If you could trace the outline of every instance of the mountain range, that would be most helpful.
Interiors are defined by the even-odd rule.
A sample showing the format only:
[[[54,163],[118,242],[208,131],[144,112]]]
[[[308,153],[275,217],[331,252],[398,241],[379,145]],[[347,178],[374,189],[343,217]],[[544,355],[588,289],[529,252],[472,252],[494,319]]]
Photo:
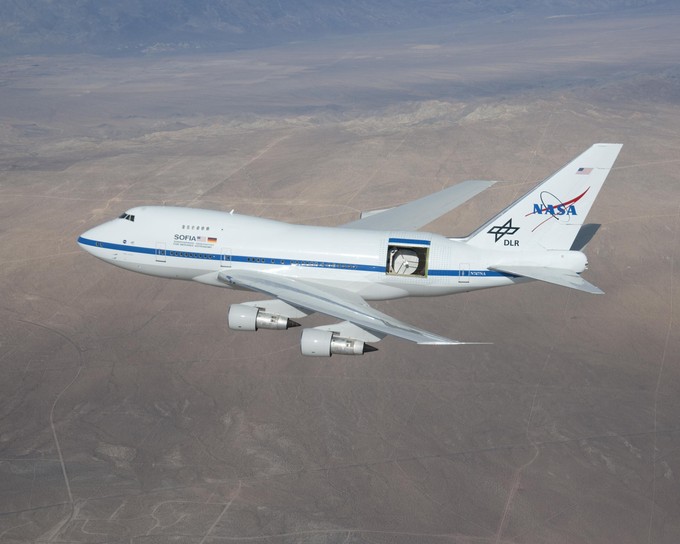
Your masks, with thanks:
[[[0,55],[67,53],[126,54],[228,50],[259,47],[298,40],[315,39],[325,35],[346,34],[453,23],[489,16],[511,17],[539,13],[562,15],[581,15],[626,10],[642,10],[672,4],[667,0],[421,0],[295,0],[92,0],[4,0],[0,5]]]

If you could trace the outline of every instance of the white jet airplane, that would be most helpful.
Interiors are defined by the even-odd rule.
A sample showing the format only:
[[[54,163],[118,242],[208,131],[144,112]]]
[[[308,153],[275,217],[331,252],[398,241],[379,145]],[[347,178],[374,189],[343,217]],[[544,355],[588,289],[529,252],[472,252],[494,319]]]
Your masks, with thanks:
[[[302,330],[301,353],[308,356],[359,355],[376,349],[368,344],[392,335],[421,344],[459,344],[464,343],[411,326],[373,308],[365,301],[393,299],[410,296],[438,296],[537,280],[596,294],[603,292],[579,276],[587,267],[587,257],[580,251],[589,239],[583,223],[622,146],[597,143],[526,194],[466,238],[451,238],[417,230],[491,186],[494,181],[467,181],[395,208],[364,213],[358,220],[336,227],[297,225],[218,211],[177,207],[142,206],[128,210],[119,217],[85,232],[77,241],[81,247],[98,258],[122,268],[159,277],[192,280],[209,285],[254,291],[267,296],[265,300],[230,305],[228,324],[233,330],[282,329],[300,325],[295,320],[317,311],[341,320],[334,324]]]

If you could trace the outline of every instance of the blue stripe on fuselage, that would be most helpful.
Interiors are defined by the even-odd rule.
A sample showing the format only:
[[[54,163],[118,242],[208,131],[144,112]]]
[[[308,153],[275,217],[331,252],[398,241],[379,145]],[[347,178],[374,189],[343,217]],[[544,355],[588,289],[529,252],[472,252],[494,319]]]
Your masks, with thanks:
[[[399,238],[389,238],[389,243],[405,244],[418,245],[424,245],[428,246],[432,243],[428,240],[413,239]]]
[[[320,261],[313,261],[297,259],[288,259],[234,255],[230,255],[228,260],[232,262],[239,262],[255,264],[271,264],[289,266],[293,265],[305,267],[326,268],[350,271],[376,272],[385,273],[387,268],[382,266]],[[100,242],[81,237],[77,238],[79,244],[105,249],[152,255],[161,254],[167,257],[221,261],[225,258],[222,254],[193,251],[181,251],[174,249],[165,250],[125,244],[117,244],[106,242]],[[514,275],[496,271],[486,270],[464,270],[465,277],[515,277]],[[427,271],[428,276],[447,277],[461,277],[461,270],[431,269]],[[426,241],[410,240],[413,242],[430,243]]]

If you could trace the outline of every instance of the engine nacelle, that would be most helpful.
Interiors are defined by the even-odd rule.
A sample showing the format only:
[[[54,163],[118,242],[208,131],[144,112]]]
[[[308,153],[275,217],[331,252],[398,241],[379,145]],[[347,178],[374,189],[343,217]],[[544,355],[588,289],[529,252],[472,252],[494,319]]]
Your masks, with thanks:
[[[243,304],[235,304],[230,306],[228,317],[229,328],[236,330],[254,331],[260,329],[268,329],[283,330],[300,325],[298,323],[284,316],[266,313],[257,307]]]
[[[306,356],[329,357],[333,354],[354,355],[361,355],[378,349],[367,344],[363,341],[349,338],[341,338],[331,331],[316,329],[306,329],[302,331],[301,342],[301,353]]]

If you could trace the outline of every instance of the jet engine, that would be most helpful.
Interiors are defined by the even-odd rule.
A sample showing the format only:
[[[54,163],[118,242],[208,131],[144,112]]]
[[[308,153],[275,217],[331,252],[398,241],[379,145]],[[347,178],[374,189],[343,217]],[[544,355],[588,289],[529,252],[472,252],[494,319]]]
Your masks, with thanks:
[[[308,356],[329,357],[333,354],[354,355],[361,355],[368,352],[377,351],[377,348],[371,346],[360,340],[339,337],[337,334],[331,331],[318,329],[304,329],[301,338],[301,354]]]
[[[264,312],[259,307],[241,304],[234,304],[230,306],[228,317],[229,328],[236,330],[254,331],[260,329],[267,329],[284,330],[290,327],[296,327],[300,324],[285,316],[272,314]]]

